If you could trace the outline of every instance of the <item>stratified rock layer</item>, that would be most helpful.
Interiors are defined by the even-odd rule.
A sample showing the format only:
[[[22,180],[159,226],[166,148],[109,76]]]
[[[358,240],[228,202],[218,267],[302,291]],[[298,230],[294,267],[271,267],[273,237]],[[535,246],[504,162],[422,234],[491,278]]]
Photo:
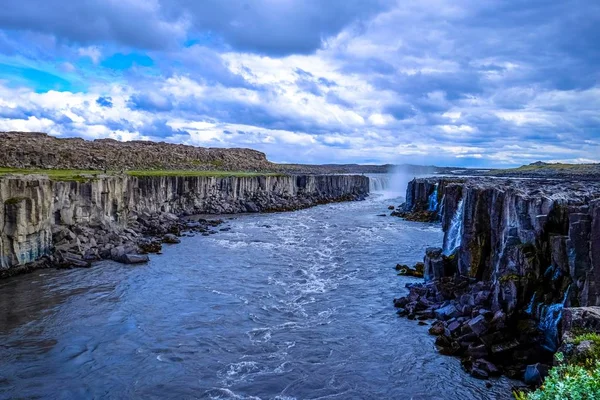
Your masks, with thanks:
[[[0,237],[0,275],[8,275],[10,271],[27,265],[45,256],[56,254],[59,264],[85,266],[95,259],[109,258],[121,261],[141,260],[127,255],[141,251],[160,251],[160,241],[171,243],[165,235],[179,234],[182,228],[178,216],[197,214],[222,214],[252,212],[294,210],[328,202],[363,199],[368,193],[369,183],[368,177],[343,175],[316,176],[180,177],[133,177],[123,176],[94,177],[87,180],[55,182],[44,176],[7,176],[0,179],[0,194],[2,233]],[[158,238],[158,242],[143,238],[144,234]],[[199,226],[192,226],[205,233],[207,225]]]

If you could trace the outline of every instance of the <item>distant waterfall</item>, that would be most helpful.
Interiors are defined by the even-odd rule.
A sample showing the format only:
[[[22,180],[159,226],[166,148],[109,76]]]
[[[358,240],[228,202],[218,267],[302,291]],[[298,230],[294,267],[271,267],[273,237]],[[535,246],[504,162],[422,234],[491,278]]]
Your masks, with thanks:
[[[446,239],[444,245],[444,254],[449,255],[453,253],[461,244],[461,238],[463,227],[464,201],[464,199],[460,199],[457,209],[451,221],[451,224],[446,236]]]
[[[436,183],[434,189],[433,193],[429,196],[428,203],[428,210],[431,211],[437,211],[438,205],[438,191],[439,183]]]
[[[382,174],[380,175],[382,176],[372,176],[374,175],[369,176],[370,193],[371,192],[380,192],[384,191],[388,189],[390,185],[390,176]]]

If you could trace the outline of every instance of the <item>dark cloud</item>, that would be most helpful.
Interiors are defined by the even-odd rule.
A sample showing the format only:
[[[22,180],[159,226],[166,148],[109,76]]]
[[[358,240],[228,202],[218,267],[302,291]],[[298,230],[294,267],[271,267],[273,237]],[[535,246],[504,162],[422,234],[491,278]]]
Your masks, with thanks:
[[[0,9],[0,28],[46,33],[68,41],[84,44],[105,41],[136,47],[147,48],[163,48],[171,44],[178,30],[175,20],[165,20],[163,15],[149,3],[129,1],[115,2],[109,5],[103,0],[74,1],[68,0],[30,0],[25,2],[17,0],[4,0]]]
[[[142,110],[154,112],[157,111],[163,112],[172,110],[174,106],[173,105],[171,97],[156,93],[142,93],[140,94],[136,94],[130,97],[128,104],[129,108],[137,110]]]
[[[384,112],[389,114],[393,116],[397,120],[404,120],[412,117],[416,115],[416,112],[412,106],[408,104],[394,104],[396,105],[391,105],[384,108]]]
[[[101,96],[96,99],[96,102],[99,106],[108,108],[112,108],[113,104],[112,102],[112,98],[108,96]]]
[[[393,4],[392,0],[332,0],[325,2],[318,0],[290,0],[278,2],[267,0],[228,1],[216,0],[160,0],[155,4],[148,2],[122,1],[109,5],[103,0],[74,1],[68,0],[30,0],[26,2],[15,0],[4,0],[0,11],[0,28],[39,32],[54,35],[62,39],[83,44],[107,41],[138,48],[165,48],[188,37],[206,38],[206,33],[210,32],[227,45],[237,50],[280,56],[297,53],[310,53],[321,47],[323,39],[336,34],[351,23],[368,18]]]

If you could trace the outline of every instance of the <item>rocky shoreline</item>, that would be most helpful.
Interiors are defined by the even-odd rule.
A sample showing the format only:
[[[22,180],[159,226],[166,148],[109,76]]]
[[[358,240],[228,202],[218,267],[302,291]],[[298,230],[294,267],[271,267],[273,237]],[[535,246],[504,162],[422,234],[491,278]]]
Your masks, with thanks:
[[[98,176],[82,181],[53,181],[44,176],[26,175],[0,177],[0,203],[4,205],[0,220],[3,229],[0,238],[0,278],[44,267],[89,267],[93,261],[108,259],[128,264],[148,262],[148,253],[159,253],[163,243],[177,243],[183,233],[199,233],[206,235],[218,232],[215,228],[223,222],[217,218],[188,218],[193,215],[208,214],[215,216],[226,214],[290,211],[327,203],[365,199],[369,191],[368,177],[344,175],[306,176],[192,177],[166,176],[162,177]]]
[[[424,283],[408,285],[409,295],[393,300],[400,316],[421,321],[434,320],[428,332],[436,336],[436,347],[441,353],[460,357],[464,368],[473,376],[484,379],[502,374],[535,385],[539,385],[554,362],[553,356],[571,329],[560,324],[564,312],[570,315],[574,307],[594,307],[600,304],[600,183],[539,180],[487,179],[483,178],[443,179],[416,179],[409,184],[405,205],[393,214],[413,220],[440,221],[444,232],[444,248],[429,248],[424,258]]]

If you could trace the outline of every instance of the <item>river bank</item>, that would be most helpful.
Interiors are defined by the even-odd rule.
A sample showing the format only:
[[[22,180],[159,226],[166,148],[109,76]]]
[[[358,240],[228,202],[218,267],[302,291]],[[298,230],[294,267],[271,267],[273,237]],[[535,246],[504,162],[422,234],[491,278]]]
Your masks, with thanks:
[[[129,263],[148,262],[146,254],[160,252],[162,243],[177,243],[182,232],[189,231],[210,234],[219,221],[198,220],[193,223],[180,218],[195,214],[225,214],[267,212],[296,210],[324,203],[365,199],[369,191],[368,177],[347,175],[312,175],[186,176],[182,171],[183,176],[143,176],[115,175],[80,176],[73,180],[55,180],[41,175],[7,175],[0,178],[0,202],[3,206],[0,222],[3,228],[0,238],[0,276],[7,276],[46,266],[70,267],[75,266],[88,267],[91,262],[106,259]]]

